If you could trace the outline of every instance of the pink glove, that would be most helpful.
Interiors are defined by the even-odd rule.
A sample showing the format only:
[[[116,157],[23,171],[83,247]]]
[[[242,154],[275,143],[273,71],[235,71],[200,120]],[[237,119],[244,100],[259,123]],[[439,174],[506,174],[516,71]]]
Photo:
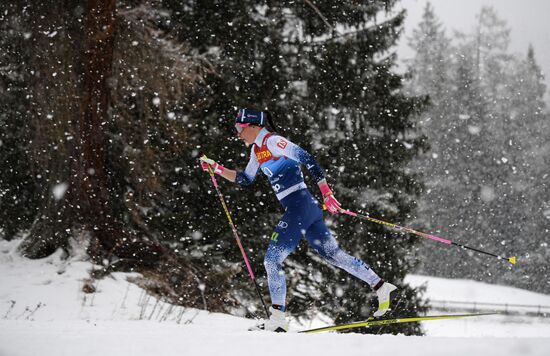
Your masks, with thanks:
[[[341,205],[336,199],[332,191],[325,180],[322,180],[322,181],[318,183],[320,189],[323,196],[324,203],[327,209],[331,214],[335,214],[341,211],[342,211]]]
[[[214,173],[221,175],[224,171],[226,167],[224,167],[213,160],[204,155],[200,157],[200,161],[201,167],[204,171],[208,171],[208,167],[210,166]]]

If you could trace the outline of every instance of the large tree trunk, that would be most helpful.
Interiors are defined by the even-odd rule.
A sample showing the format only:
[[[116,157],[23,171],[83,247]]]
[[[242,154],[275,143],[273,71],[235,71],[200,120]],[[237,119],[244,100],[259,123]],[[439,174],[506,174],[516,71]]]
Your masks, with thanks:
[[[76,139],[73,147],[68,149],[68,168],[53,162],[53,166],[57,167],[52,180],[59,179],[62,175],[70,183],[64,198],[59,201],[51,197],[45,202],[43,212],[34,224],[30,234],[20,247],[24,255],[31,258],[39,258],[47,256],[60,247],[66,248],[70,234],[84,232],[92,239],[90,251],[92,257],[116,256],[127,261],[131,260],[132,265],[152,265],[167,259],[174,260],[168,251],[159,244],[131,235],[125,231],[120,217],[114,215],[110,199],[108,174],[106,170],[107,150],[106,132],[111,120],[109,109],[110,107],[112,66],[116,31],[116,0],[86,0],[80,43],[74,44],[72,53],[66,59],[74,68],[76,78],[74,87],[77,101],[71,105],[77,111],[66,116]],[[75,36],[78,29],[72,29],[70,38],[74,41],[80,41]],[[46,195],[50,196],[51,187],[45,187]],[[61,158],[50,156],[51,161]]]
[[[83,224],[99,242],[101,250],[91,249],[92,255],[100,255],[104,252],[128,260],[132,260],[135,265],[152,265],[162,260],[173,260],[167,250],[157,243],[135,238],[126,233],[120,220],[114,217],[109,198],[109,188],[106,168],[106,150],[107,145],[105,131],[111,119],[109,111],[110,105],[112,66],[115,40],[116,18],[116,0],[88,0],[84,25],[85,38],[82,59],[82,93],[80,105],[79,126],[78,166],[74,168],[79,179],[78,200],[80,205],[79,212]]]
[[[109,113],[110,93],[108,81],[111,76],[116,24],[116,0],[88,0],[84,24],[84,45],[82,57],[81,96],[78,129],[77,165],[74,170],[78,179],[74,184],[79,203],[79,214],[83,225],[92,229],[104,248],[112,250],[115,245],[116,235],[120,233],[115,220],[110,213],[107,174],[105,167],[105,129],[109,121]]]

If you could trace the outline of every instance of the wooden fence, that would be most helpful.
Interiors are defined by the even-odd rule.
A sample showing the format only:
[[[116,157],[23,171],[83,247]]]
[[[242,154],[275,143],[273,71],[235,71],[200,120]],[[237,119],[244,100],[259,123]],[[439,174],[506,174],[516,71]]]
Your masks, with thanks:
[[[550,305],[521,304],[499,303],[473,302],[442,300],[436,300],[430,299],[429,303],[432,309],[436,310],[449,311],[487,312],[491,312],[495,311],[503,314],[512,315],[521,315],[541,317],[550,317]]]

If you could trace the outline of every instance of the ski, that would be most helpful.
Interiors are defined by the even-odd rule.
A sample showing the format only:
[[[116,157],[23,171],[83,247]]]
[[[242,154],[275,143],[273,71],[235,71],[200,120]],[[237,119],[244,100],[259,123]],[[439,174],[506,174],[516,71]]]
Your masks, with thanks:
[[[380,319],[376,320],[372,317],[365,321],[351,323],[347,324],[335,325],[312,329],[299,331],[299,333],[311,333],[329,331],[342,330],[355,328],[379,326],[394,324],[417,322],[423,321],[451,319],[471,317],[491,315],[499,314],[497,313],[474,313],[470,314],[448,315],[438,315],[419,317],[410,317],[387,319]]]

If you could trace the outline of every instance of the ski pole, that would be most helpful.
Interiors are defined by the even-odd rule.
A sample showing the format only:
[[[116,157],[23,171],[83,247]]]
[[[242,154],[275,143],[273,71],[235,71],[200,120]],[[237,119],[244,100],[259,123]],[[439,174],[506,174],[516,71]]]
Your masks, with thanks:
[[[269,319],[269,314],[268,310],[261,293],[253,271],[246,254],[241,242],[238,232],[233,222],[230,214],[222,194],[220,190],[216,179],[214,173],[209,164],[208,168],[208,172],[210,175],[211,179],[226,215],[233,232],[235,238],[244,260],[248,270],[250,276],[252,281],[254,282],[255,288],[261,301],[265,311],[268,319]]]
[[[407,227],[403,227],[398,225],[373,218],[367,215],[358,214],[353,212],[349,210],[342,210],[341,212],[348,215],[373,222],[394,229],[394,230],[406,232],[430,239],[435,241],[449,245],[453,245],[461,248],[470,250],[487,255],[497,258],[500,260],[506,260],[513,265],[517,264],[516,263],[516,256],[512,256],[507,258],[485,251],[464,245],[433,235],[417,231]]]

